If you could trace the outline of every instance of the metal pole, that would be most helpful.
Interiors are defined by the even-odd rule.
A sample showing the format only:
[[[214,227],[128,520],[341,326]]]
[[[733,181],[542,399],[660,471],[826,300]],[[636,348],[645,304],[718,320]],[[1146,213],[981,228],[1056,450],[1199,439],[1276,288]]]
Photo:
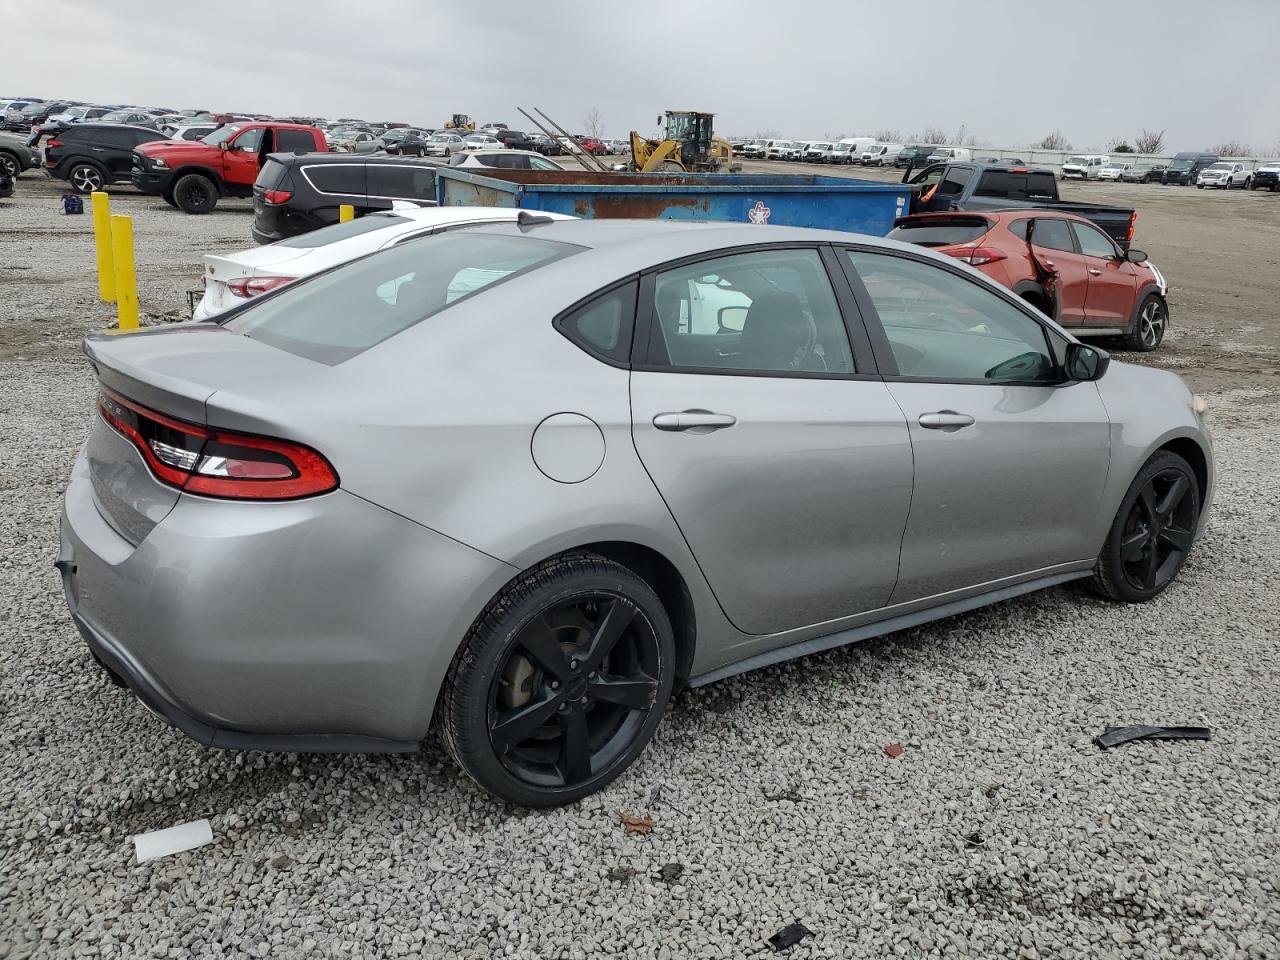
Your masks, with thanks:
[[[99,297],[105,302],[115,302],[116,298],[115,271],[112,246],[111,219],[108,194],[101,191],[93,191],[91,197],[93,226],[95,239],[98,275]]]
[[[131,216],[113,215],[110,219],[111,244],[115,270],[115,288],[118,313],[118,325],[120,330],[136,330],[139,325],[139,320],[133,238]]]
[[[519,112],[523,114],[528,119],[546,136],[553,141],[557,140],[557,136],[541,124],[537,119],[532,116],[522,108],[518,107]],[[579,153],[575,153],[571,146],[570,155],[585,169],[589,171],[592,170],[583,159]]]
[[[538,108],[534,107],[535,111],[564,136],[577,149],[593,163],[597,166],[598,170],[602,172],[612,172],[598,158],[582,149],[570,134],[552,120],[543,112]]]

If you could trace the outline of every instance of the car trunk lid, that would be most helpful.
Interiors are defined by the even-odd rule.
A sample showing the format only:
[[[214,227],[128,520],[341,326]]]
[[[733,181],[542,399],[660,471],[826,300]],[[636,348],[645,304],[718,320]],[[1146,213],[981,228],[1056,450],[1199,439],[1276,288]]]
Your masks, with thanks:
[[[164,436],[139,437],[128,434],[140,415],[179,427],[185,424],[199,428],[220,426],[220,408],[212,399],[221,391],[253,393],[253,384],[271,384],[273,389],[297,388],[329,369],[210,324],[192,324],[122,336],[93,335],[85,340],[84,349],[100,379],[98,406],[85,448],[96,504],[105,521],[135,546],[174,508],[183,490],[158,476],[165,463],[145,457],[138,444],[160,442],[160,447],[150,446],[151,451],[165,457]]]

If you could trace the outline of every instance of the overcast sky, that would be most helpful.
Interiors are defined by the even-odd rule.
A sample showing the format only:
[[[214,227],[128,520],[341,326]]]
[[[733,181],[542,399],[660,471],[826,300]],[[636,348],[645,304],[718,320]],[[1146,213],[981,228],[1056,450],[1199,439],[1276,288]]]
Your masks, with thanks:
[[[27,95],[140,105],[391,120],[438,127],[454,112],[526,127],[515,106],[538,106],[577,133],[589,108],[598,107],[608,136],[652,130],[654,117],[666,108],[710,110],[722,136],[775,131],[787,136],[868,135],[890,128],[907,136],[928,126],[968,133],[993,146],[1025,145],[1059,127],[1077,150],[1152,128],[1166,128],[1168,149],[1199,149],[1236,139],[1273,153],[1280,142],[1280,0],[1073,0],[1069,3],[936,0],[653,0],[631,4],[598,0],[223,0],[202,6],[183,0],[0,0],[6,39],[0,59],[0,96]]]

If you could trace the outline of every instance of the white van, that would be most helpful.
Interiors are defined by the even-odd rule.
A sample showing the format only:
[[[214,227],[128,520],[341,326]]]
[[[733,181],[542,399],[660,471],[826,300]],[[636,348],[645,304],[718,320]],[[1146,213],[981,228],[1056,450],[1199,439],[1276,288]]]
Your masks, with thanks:
[[[935,149],[926,159],[926,163],[951,162],[966,162],[972,160],[972,152],[969,148],[941,146]]]
[[[1061,179],[1078,178],[1083,180],[1098,179],[1100,173],[1110,162],[1110,157],[1105,155],[1074,155],[1068,157],[1064,162],[1061,169]]]
[[[833,162],[842,163],[859,163],[863,152],[873,146],[876,142],[875,138],[867,137],[853,137],[842,139],[833,146]]]
[[[876,143],[861,154],[861,164],[867,165],[881,166],[887,164],[892,164],[904,148],[904,144],[894,143]]]

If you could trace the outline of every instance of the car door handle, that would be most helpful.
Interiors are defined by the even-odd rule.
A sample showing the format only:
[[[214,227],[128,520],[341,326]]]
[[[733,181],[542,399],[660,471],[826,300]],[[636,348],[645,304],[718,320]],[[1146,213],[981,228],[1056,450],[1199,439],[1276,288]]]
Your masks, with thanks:
[[[973,417],[968,415],[949,410],[945,410],[932,413],[923,414],[918,418],[919,425],[927,429],[938,429],[952,431],[972,425],[975,421]]]
[[[104,148],[95,146],[95,147],[90,148],[95,152],[103,152]]]
[[[657,429],[665,431],[690,431],[704,433],[733,426],[738,421],[731,415],[714,413],[709,411],[695,409],[678,412],[661,413],[654,416],[652,422]]]
[[[1045,266],[1051,269],[1056,269],[1055,263],[1051,260],[1043,260],[1044,266]]]
[[[1098,269],[1090,268],[1089,267],[1088,272],[1091,276],[1098,276],[1102,275],[1102,271]]]

